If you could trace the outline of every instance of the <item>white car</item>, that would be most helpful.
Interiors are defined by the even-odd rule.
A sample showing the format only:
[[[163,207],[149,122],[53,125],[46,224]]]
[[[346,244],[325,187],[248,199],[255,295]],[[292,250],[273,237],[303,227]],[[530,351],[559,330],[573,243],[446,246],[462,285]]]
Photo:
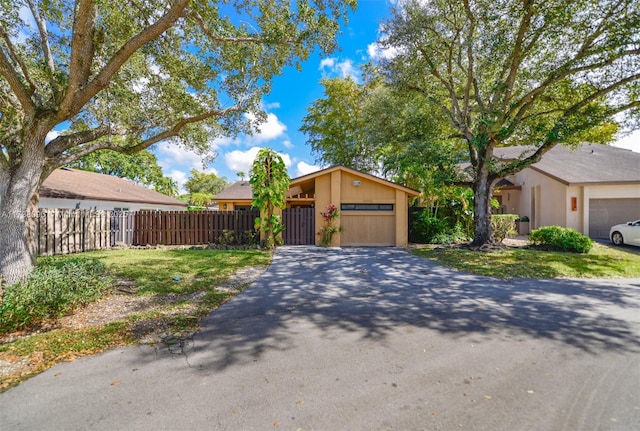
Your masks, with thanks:
[[[614,245],[621,245],[625,244],[630,245],[640,246],[640,219],[635,221],[616,225],[610,228],[609,236]]]

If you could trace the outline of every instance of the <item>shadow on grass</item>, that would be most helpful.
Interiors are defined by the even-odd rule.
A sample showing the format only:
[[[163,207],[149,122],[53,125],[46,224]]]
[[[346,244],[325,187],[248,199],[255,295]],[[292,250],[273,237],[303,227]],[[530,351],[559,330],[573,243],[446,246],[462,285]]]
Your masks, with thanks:
[[[452,338],[474,337],[475,342],[503,337],[526,337],[550,340],[592,354],[608,351],[640,352],[640,280],[549,280],[521,279],[501,280],[456,272],[438,266],[398,249],[382,248],[323,249],[308,247],[285,247],[279,249],[266,273],[249,288],[208,316],[203,322],[201,332],[197,334],[189,355],[199,355],[199,368],[219,370],[233,364],[251,363],[271,349],[285,350],[296,346],[296,335],[306,327],[320,330],[329,338],[345,331],[364,338],[382,342],[399,328],[409,326],[431,330]],[[155,356],[149,353],[142,361],[153,361]]]

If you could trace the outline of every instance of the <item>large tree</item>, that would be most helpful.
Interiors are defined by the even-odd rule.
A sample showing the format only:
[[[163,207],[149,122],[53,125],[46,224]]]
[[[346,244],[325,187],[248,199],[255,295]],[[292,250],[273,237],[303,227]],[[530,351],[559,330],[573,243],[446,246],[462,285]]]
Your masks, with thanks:
[[[125,178],[154,189],[154,190],[169,196],[177,196],[178,192],[178,184],[169,177],[165,177],[155,155],[148,150],[144,150],[139,152],[129,155],[111,151],[98,151],[88,154],[80,159],[67,165],[69,167]]]
[[[502,177],[516,172],[536,162],[556,144],[575,144],[583,140],[605,141],[611,139],[615,121],[622,114],[637,116],[640,72],[640,1],[631,0],[404,0],[397,3],[390,18],[384,25],[380,45],[386,49],[383,64],[389,78],[403,90],[417,92],[427,97],[432,107],[445,113],[458,139],[466,144],[472,168],[474,197],[474,245],[482,245],[491,239],[490,201],[495,183]],[[501,160],[493,155],[497,147],[527,144],[530,149],[516,160]]]
[[[212,196],[217,194],[226,188],[228,184],[225,177],[219,177],[214,173],[209,173],[201,172],[195,169],[191,169],[189,179],[185,182],[185,187],[190,194],[199,193],[204,193]]]
[[[25,275],[34,266],[33,223],[29,216],[36,209],[40,185],[53,170],[95,151],[107,149],[132,154],[162,140],[206,152],[211,138],[249,130],[249,119],[264,120],[260,108],[260,97],[269,91],[272,78],[285,67],[306,59],[311,51],[318,46],[326,52],[333,50],[339,23],[356,0],[252,0],[221,2],[174,0],[112,2],[89,0],[65,1],[10,0],[0,2],[0,274],[10,284]],[[47,135],[54,130],[60,134],[48,142]],[[242,112],[252,112],[257,115],[243,116]]]

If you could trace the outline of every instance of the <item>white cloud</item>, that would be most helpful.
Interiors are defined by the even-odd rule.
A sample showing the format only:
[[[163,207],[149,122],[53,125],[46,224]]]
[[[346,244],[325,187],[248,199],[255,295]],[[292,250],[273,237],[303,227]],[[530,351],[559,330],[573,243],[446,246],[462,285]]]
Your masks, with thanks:
[[[268,113],[266,122],[263,123],[258,126],[258,130],[251,136],[247,136],[247,140],[252,143],[261,143],[275,139],[283,135],[287,129],[286,125],[280,121],[276,115],[272,113]],[[255,121],[255,115],[251,113],[247,113],[246,116],[250,121]]]
[[[294,146],[290,140],[288,139],[287,139],[283,141],[283,146],[284,144],[285,148],[290,149],[294,147]]]
[[[200,170],[203,168],[202,163],[203,157],[195,152],[165,141],[156,145],[155,151],[158,157],[159,163],[164,169],[177,165],[185,166],[189,169],[194,168]]]
[[[325,78],[332,75],[337,75],[343,78],[351,77],[354,81],[359,81],[360,77],[360,71],[349,58],[343,61],[339,61],[335,58],[326,58],[321,60],[319,68]]]
[[[180,194],[184,194],[188,192],[187,191],[184,187],[185,184],[188,178],[186,173],[182,171],[178,170],[171,170],[165,175],[173,179],[178,185]]]
[[[396,57],[401,51],[396,47],[384,48],[375,42],[368,45],[367,52],[370,58],[375,61],[378,60],[390,60]]]
[[[251,167],[261,147],[255,146],[246,151],[235,150],[225,154],[224,157],[226,166],[234,172],[243,172],[248,175]],[[291,157],[287,154],[283,153],[278,153],[282,158],[285,165],[288,168],[292,163]]]
[[[297,163],[296,168],[296,176],[301,176],[305,175],[321,170],[322,168],[318,166],[312,165],[309,164],[303,161],[301,161]]]

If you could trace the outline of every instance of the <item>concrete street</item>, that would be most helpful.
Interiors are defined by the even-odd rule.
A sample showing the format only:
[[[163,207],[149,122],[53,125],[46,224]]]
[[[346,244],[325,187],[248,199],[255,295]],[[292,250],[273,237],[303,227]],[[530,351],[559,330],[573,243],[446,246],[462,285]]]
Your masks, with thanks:
[[[0,395],[0,430],[521,430],[640,430],[640,279],[584,280],[501,280],[454,272],[394,248],[352,248],[280,247],[266,273],[248,289],[209,315],[194,338],[168,347],[138,346],[122,348],[57,366]]]

